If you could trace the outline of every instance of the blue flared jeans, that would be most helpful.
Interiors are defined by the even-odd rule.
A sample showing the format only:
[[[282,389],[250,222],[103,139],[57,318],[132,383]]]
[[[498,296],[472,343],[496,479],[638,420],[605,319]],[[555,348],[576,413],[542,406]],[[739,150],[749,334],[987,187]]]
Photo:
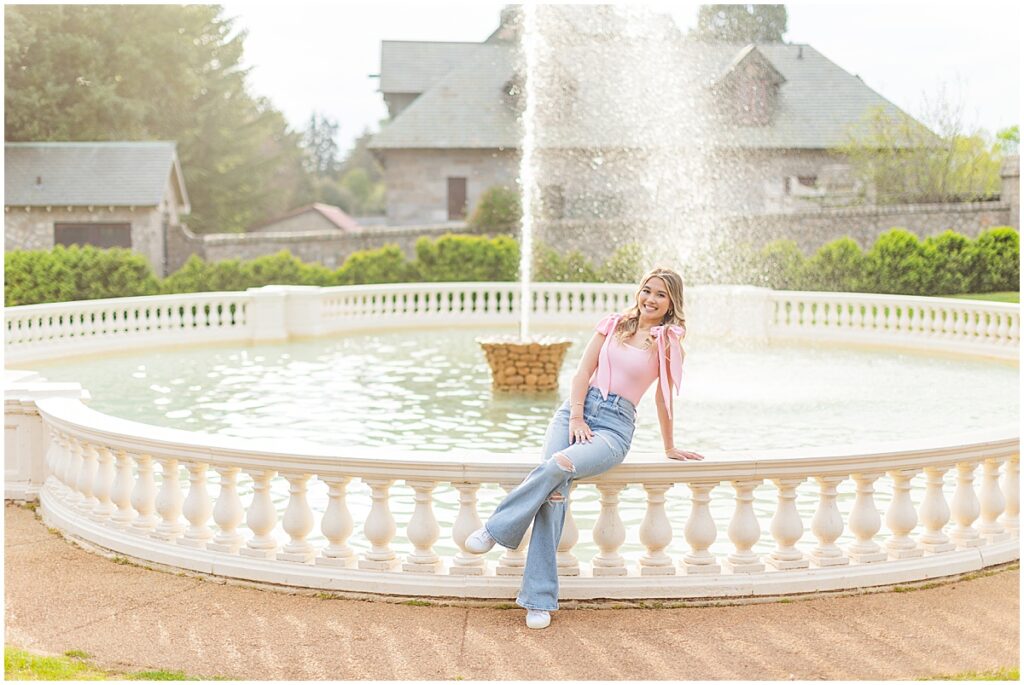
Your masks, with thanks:
[[[520,607],[552,611],[558,608],[557,548],[563,528],[571,482],[601,474],[622,462],[630,447],[635,427],[636,409],[630,401],[612,392],[604,399],[597,388],[591,387],[586,395],[583,416],[594,435],[590,442],[569,444],[569,428],[570,406],[568,400],[556,411],[548,428],[542,454],[542,461],[498,506],[485,525],[489,533],[503,548],[516,549],[532,522],[533,526],[521,588],[516,601]],[[573,464],[572,470],[565,469],[553,456],[562,452]],[[562,498],[550,499],[557,492]]]

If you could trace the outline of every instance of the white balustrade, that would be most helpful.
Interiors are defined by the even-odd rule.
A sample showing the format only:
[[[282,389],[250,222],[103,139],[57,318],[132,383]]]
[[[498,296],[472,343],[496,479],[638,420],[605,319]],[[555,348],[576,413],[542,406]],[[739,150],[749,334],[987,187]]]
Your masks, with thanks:
[[[114,513],[115,509],[110,497],[114,482],[115,473],[114,466],[114,456],[107,447],[100,445],[95,450],[97,457],[96,473],[92,489],[96,503],[89,514],[93,520],[102,521],[107,520]]]
[[[270,492],[270,482],[276,474],[274,470],[262,469],[255,469],[248,472],[253,482],[253,497],[246,514],[246,524],[254,536],[245,541],[245,546],[239,549],[239,553],[243,556],[268,559],[274,558],[278,547],[278,542],[273,532],[277,522],[277,515]]]
[[[277,555],[277,559],[287,561],[303,563],[313,563],[316,552],[312,545],[306,538],[314,526],[314,518],[307,500],[307,484],[311,474],[304,473],[284,474],[289,483],[289,501],[282,520],[282,526],[285,532],[289,535],[290,539]]]
[[[1019,481],[1020,477],[1019,460],[1019,455],[1015,455],[1008,458],[1001,481],[1001,489],[1006,499],[1006,504],[1004,513],[1001,519],[1006,529],[1015,538],[1019,537]]]
[[[415,507],[412,517],[407,527],[407,536],[414,547],[414,551],[406,557],[403,567],[403,571],[418,573],[439,573],[443,566],[440,557],[434,552],[433,547],[440,535],[440,529],[433,510],[433,493],[437,483],[431,481],[405,481],[414,490]]]
[[[805,480],[802,478],[780,478],[772,480],[778,491],[778,504],[770,526],[771,533],[776,542],[776,547],[766,559],[767,563],[777,570],[786,570],[808,568],[809,560],[795,546],[804,533],[804,526],[796,505],[796,488]]]
[[[460,550],[454,558],[449,573],[453,575],[484,575],[486,563],[484,556],[470,552],[465,547],[466,538],[475,531],[484,526],[477,511],[477,494],[481,483],[457,482],[452,484],[459,493],[459,510],[452,529],[453,540]]]
[[[1005,509],[1006,501],[999,484],[1001,459],[990,458],[983,461],[983,476],[980,491],[980,522],[978,526],[978,533],[990,544],[1007,540],[1011,537],[1002,524],[998,519]]]
[[[684,557],[680,565],[685,574],[717,574],[721,572],[721,567],[709,549],[717,537],[717,526],[710,512],[710,493],[719,482],[689,482],[688,486],[691,492],[692,509],[685,527],[685,537],[691,549]]]
[[[593,539],[600,551],[593,559],[593,567],[592,571],[594,576],[627,576],[626,560],[617,552],[625,541],[626,533],[618,508],[619,504],[619,494],[626,485],[619,483],[602,483],[597,486],[600,493],[601,510],[593,530]]]
[[[933,554],[950,551],[956,548],[943,531],[950,518],[950,510],[943,492],[944,484],[944,475],[949,468],[943,466],[925,467],[924,471],[926,478],[926,491],[925,496],[919,508],[919,517],[925,529],[920,538],[919,545],[927,553]]]
[[[654,483],[643,485],[647,495],[647,507],[644,519],[639,528],[639,537],[646,550],[639,560],[640,575],[675,575],[675,569],[671,558],[664,551],[672,541],[672,527],[665,510],[666,493],[671,486],[670,484]]]
[[[401,564],[390,544],[396,533],[396,524],[389,505],[389,492],[394,480],[372,478],[363,480],[371,489],[372,505],[363,530],[364,535],[371,544],[371,550],[365,553],[358,563],[358,568],[365,570],[386,571],[393,570]]]
[[[189,474],[189,490],[182,506],[182,513],[189,524],[182,537],[177,539],[178,544],[199,548],[206,548],[207,544],[213,536],[213,532],[208,526],[213,506],[207,490],[206,477],[208,465],[202,462],[187,462],[186,467]]]
[[[133,457],[123,449],[116,449],[116,471],[114,483],[111,493],[111,500],[116,508],[111,517],[112,522],[121,527],[126,527],[130,525],[137,515],[131,506],[131,496],[134,483],[133,474]]]
[[[353,550],[347,545],[347,541],[353,530],[354,523],[346,502],[346,488],[351,479],[347,477],[320,477],[328,485],[328,505],[321,522],[321,530],[328,543],[315,560],[315,564],[342,567],[350,567],[355,565],[356,559]]]
[[[918,471],[910,469],[889,471],[888,474],[893,482],[893,496],[884,521],[892,534],[885,546],[890,559],[900,559],[917,557],[922,555],[923,551],[910,536],[911,531],[916,527],[918,518],[910,496],[911,480]]]
[[[984,544],[985,540],[981,538],[978,531],[972,524],[978,517],[980,513],[980,505],[973,488],[974,472],[978,464],[971,462],[961,462],[956,464],[957,472],[957,484],[952,503],[952,517],[956,524],[949,534],[950,537],[958,547],[963,548],[977,547]]]
[[[849,518],[849,528],[856,538],[855,542],[848,546],[848,556],[854,562],[864,564],[888,560],[888,556],[874,540],[881,527],[881,517],[873,500],[874,482],[883,474],[879,473],[855,473],[851,475],[856,485],[856,493],[854,503]]]
[[[155,513],[156,509],[156,491],[153,473],[153,460],[149,454],[141,453],[136,458],[138,473],[137,479],[131,495],[131,503],[137,514],[131,524],[131,528],[134,532],[146,534],[154,530],[159,520]]]
[[[755,573],[764,571],[764,565],[757,554],[752,551],[752,547],[760,538],[760,527],[752,506],[753,490],[763,482],[759,479],[730,480],[735,492],[735,509],[728,528],[728,535],[735,549],[723,561],[724,568],[734,573]]]
[[[498,484],[510,491],[530,469],[526,462],[404,465],[400,468],[375,458],[262,453],[257,442],[222,440],[211,451],[200,435],[110,421],[76,401],[53,397],[36,402],[49,440],[44,463],[52,474],[41,490],[43,513],[61,528],[88,519],[84,534],[100,546],[145,558],[149,551],[163,564],[178,554],[185,568],[208,568],[212,560],[219,572],[246,578],[276,582],[364,591],[493,597],[513,594],[523,567],[528,535],[519,550],[504,550],[495,568],[464,548],[466,536],[481,526],[476,497],[481,485]],[[572,596],[629,596],[628,583],[642,582],[644,596],[692,596],[690,588],[714,595],[722,567],[744,578],[720,586],[757,594],[765,579],[795,591],[811,586],[833,566],[852,562],[844,587],[884,583],[908,568],[901,580],[941,574],[945,558],[954,559],[959,570],[973,547],[990,545],[974,564],[991,564],[1018,557],[1011,545],[1019,533],[1019,444],[1015,435],[981,443],[844,457],[822,453],[786,463],[710,459],[681,474],[677,482],[689,489],[691,505],[686,522],[669,520],[671,489],[663,459],[631,459],[590,484],[600,492],[600,512],[592,536],[599,553],[585,565],[572,553],[580,537],[569,500],[557,552],[558,571]],[[1004,305],[897,296],[759,291],[764,299],[769,338],[831,339],[937,349],[1013,359],[1019,348],[1019,313]],[[251,306],[269,294],[256,290],[243,293],[213,293],[9,309],[7,349],[13,358],[30,359],[131,347],[131,340],[183,343],[205,339],[252,339]],[[316,300],[320,322],[306,323],[310,331],[327,332],[362,326],[436,325],[479,316],[496,323],[518,320],[519,290],[507,284],[418,284],[277,291],[282,323],[292,302]],[[589,321],[602,312],[621,309],[631,301],[633,286],[535,284],[533,303],[540,321]],[[641,552],[622,552],[627,533],[618,498],[627,481],[643,487],[647,495],[644,519],[632,533],[641,541]],[[460,497],[450,536],[459,551],[447,557],[435,549],[447,512],[435,507],[435,493],[441,483],[451,483]],[[397,528],[389,504],[391,485],[399,479],[412,489],[415,504],[402,541],[392,546]],[[357,539],[345,496],[352,477],[370,486],[372,505]],[[807,530],[795,503],[806,480],[815,480],[817,504],[809,528],[817,542],[805,556],[797,546]],[[875,539],[883,522],[874,500],[875,483],[885,473],[894,493],[884,516],[890,535],[883,548]],[[760,520],[753,507],[753,490],[770,479],[778,496],[771,519]],[[712,489],[725,480],[732,484],[735,504],[728,522],[710,507]],[[279,522],[270,484],[279,470],[287,477],[289,497]],[[311,473],[328,486],[324,511],[314,511],[306,497]],[[247,510],[243,507],[236,478],[243,470],[253,478],[253,498]],[[726,523],[733,550],[720,561],[710,550]],[[690,549],[672,564],[673,524],[681,530]],[[753,551],[766,524],[775,546],[763,559]],[[214,503],[205,490],[208,467],[220,474],[220,491]],[[918,507],[909,496],[912,478],[923,470],[924,496]],[[850,477],[857,488],[852,502],[838,499],[837,486]],[[189,490],[183,502],[178,470],[179,459],[189,470]],[[957,478],[951,501],[943,476],[955,462]],[[307,539],[319,514],[323,543]],[[153,477],[153,460],[163,467],[159,495]],[[838,547],[845,523],[855,542]],[[253,536],[246,541],[238,529],[244,517]],[[978,494],[972,484],[979,464],[982,468]],[[289,538],[279,550],[278,530]],[[920,540],[910,537],[920,521]],[[370,549],[357,556],[352,547]]]
[[[160,521],[152,533],[153,537],[167,541],[173,541],[182,534],[184,526],[181,521],[182,505],[182,497],[179,479],[178,466],[178,460],[170,457],[161,457],[156,459],[157,463],[161,465],[161,484],[156,499],[156,509],[160,517]]]
[[[238,552],[243,542],[243,536],[237,529],[243,519],[245,513],[237,487],[237,478],[240,471],[239,467],[223,466],[215,469],[220,477],[220,490],[212,514],[217,530],[212,540],[207,543],[206,548],[212,551],[234,554]]]
[[[819,487],[819,495],[818,506],[812,519],[811,530],[819,542],[810,552],[810,560],[815,566],[823,567],[849,564],[849,559],[835,542],[843,532],[843,521],[836,502],[838,484],[845,479],[841,476],[819,476],[814,478]]]
[[[76,506],[84,512],[91,512],[99,502],[93,494],[93,489],[98,463],[98,454],[94,446],[89,443],[82,443],[80,449],[82,461],[75,490],[82,496],[76,500]]]

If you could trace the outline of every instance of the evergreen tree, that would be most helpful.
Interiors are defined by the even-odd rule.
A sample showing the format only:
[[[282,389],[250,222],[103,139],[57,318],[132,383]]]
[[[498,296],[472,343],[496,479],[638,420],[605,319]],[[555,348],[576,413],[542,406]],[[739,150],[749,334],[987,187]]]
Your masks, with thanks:
[[[691,37],[708,42],[753,43],[783,42],[783,35],[787,30],[787,12],[784,5],[740,4],[714,4],[700,6],[697,25],[690,33]]]

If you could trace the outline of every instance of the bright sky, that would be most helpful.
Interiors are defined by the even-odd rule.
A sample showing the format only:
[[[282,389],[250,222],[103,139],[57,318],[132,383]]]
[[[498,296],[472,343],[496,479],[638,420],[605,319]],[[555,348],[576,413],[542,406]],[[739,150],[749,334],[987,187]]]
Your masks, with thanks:
[[[1021,61],[1019,32],[1021,11],[1017,3],[974,2],[954,4],[889,2],[856,4],[787,4],[790,28],[784,38],[789,42],[807,43],[909,113],[921,115],[924,95],[936,96],[944,83],[948,92],[965,101],[967,123],[993,131],[1019,122]],[[247,30],[246,62],[252,69],[250,78],[254,92],[269,98],[295,128],[303,128],[314,111],[340,122],[339,145],[343,152],[365,127],[374,129],[387,112],[372,75],[379,73],[381,40],[482,41],[496,28],[502,3],[485,1],[470,3],[323,3],[299,2],[265,4],[234,0],[224,3],[227,16],[237,17],[236,27]],[[695,22],[697,4],[649,3],[668,9],[684,32]]]

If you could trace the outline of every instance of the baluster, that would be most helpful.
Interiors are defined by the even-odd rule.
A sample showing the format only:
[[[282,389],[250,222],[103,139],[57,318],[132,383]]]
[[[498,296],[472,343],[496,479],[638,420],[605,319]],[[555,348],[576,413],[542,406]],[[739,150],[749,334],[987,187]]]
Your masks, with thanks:
[[[897,325],[900,332],[907,334],[911,332],[909,312],[909,305],[905,304],[899,304],[899,311]]]
[[[483,526],[477,511],[477,499],[476,494],[480,487],[479,483],[452,483],[459,493],[460,507],[452,531],[453,540],[460,550],[456,555],[449,570],[449,575],[483,575],[486,567],[486,562],[483,555],[474,554],[466,550],[465,545],[466,537]]]
[[[138,514],[132,521],[130,530],[142,534],[149,534],[154,529],[159,519],[155,513],[156,488],[154,482],[152,457],[148,454],[139,454],[136,459],[138,474],[135,485],[132,491],[131,500],[132,506]]]
[[[1015,538],[1019,538],[1019,454],[1009,457],[1001,480],[1002,490],[1006,499],[1006,507],[1001,519],[1005,528]]]
[[[919,509],[919,517],[925,529],[919,540],[919,546],[927,553],[931,554],[945,552],[955,549],[955,545],[951,542],[943,530],[950,517],[950,511],[944,495],[944,475],[949,467],[931,466],[923,468],[926,476],[926,492]]]
[[[600,494],[601,510],[593,531],[593,539],[601,551],[592,559],[592,572],[594,576],[625,576],[627,572],[624,559],[618,552],[626,537],[625,528],[618,511],[619,495],[626,485],[619,483],[601,483],[597,485]]]
[[[827,324],[829,328],[834,328],[838,325],[840,316],[839,313],[839,304],[834,302],[825,303],[827,310]]]
[[[187,462],[186,467],[189,474],[189,490],[183,504],[182,511],[185,518],[189,524],[182,537],[177,539],[178,544],[201,549],[206,548],[208,543],[213,536],[213,532],[207,525],[212,512],[212,503],[207,490],[206,480],[207,464],[200,462]]]
[[[237,529],[244,517],[244,509],[237,488],[237,478],[241,468],[220,466],[214,468],[220,477],[220,490],[212,513],[214,521],[218,529],[212,540],[205,545],[208,550],[233,554],[238,553],[243,541],[243,536]]]
[[[97,469],[98,454],[94,446],[89,443],[81,443],[82,464],[78,474],[77,489],[81,496],[76,503],[76,508],[83,512],[90,512],[99,503],[93,494],[93,486]]]
[[[382,479],[362,479],[372,490],[372,506],[364,526],[364,535],[371,544],[371,551],[364,554],[357,564],[360,569],[385,571],[396,570],[400,563],[389,544],[396,532],[396,524],[389,507],[389,490],[394,481]]]
[[[725,569],[734,573],[745,573],[760,572],[764,570],[764,565],[757,554],[752,551],[752,546],[760,539],[760,527],[752,506],[753,490],[763,481],[760,479],[730,480],[735,492],[735,509],[728,528],[728,535],[734,547],[734,551],[727,556],[723,563]]]
[[[328,485],[329,503],[321,522],[321,530],[329,544],[321,550],[321,554],[315,560],[315,564],[339,567],[353,567],[357,560],[352,549],[347,545],[347,541],[353,530],[354,523],[346,502],[346,486],[351,481],[349,477],[325,476],[320,478]]]
[[[998,343],[1002,337],[1001,333],[1005,333],[1005,317],[997,312],[991,311],[987,313],[987,325],[984,330],[984,341],[993,344]],[[979,317],[984,316],[983,314],[979,313]],[[1001,327],[1004,330],[1000,331]]]
[[[778,491],[778,500],[776,510],[770,525],[770,531],[776,542],[776,548],[766,559],[767,563],[778,570],[809,568],[809,560],[795,546],[802,536],[805,529],[795,503],[796,489],[804,480],[803,478],[777,478],[772,480]]]
[[[849,559],[835,542],[843,532],[843,521],[836,502],[838,484],[844,480],[845,476],[823,476],[814,478],[819,487],[819,501],[811,523],[811,529],[819,543],[810,551],[810,561],[817,567],[844,565],[849,563]]]
[[[56,474],[60,448],[58,434],[51,426],[45,426],[47,438],[47,448],[44,459],[46,476],[44,482],[52,488],[54,483],[57,479]]]
[[[289,501],[282,519],[282,528],[288,534],[290,539],[276,556],[278,560],[312,564],[315,556],[315,549],[306,538],[314,526],[314,518],[307,500],[307,483],[312,474],[302,473],[288,473],[283,474],[289,483]]]
[[[171,330],[176,330],[183,327],[183,320],[181,308],[181,305],[174,304],[170,306],[169,313],[169,326]]]
[[[918,519],[910,494],[911,480],[918,472],[917,468],[907,470],[894,470],[886,472],[893,481],[893,496],[886,514],[885,521],[892,535],[886,542],[885,546],[888,553],[889,559],[899,559],[923,556],[923,550],[909,534],[916,527]]]
[[[849,519],[849,528],[857,540],[847,548],[849,558],[858,563],[869,563],[887,560],[888,556],[873,539],[881,527],[881,517],[873,500],[874,489],[873,484],[882,473],[855,473],[851,476],[856,484],[856,495]]]
[[[402,568],[405,572],[424,573],[438,573],[443,567],[441,560],[432,548],[440,534],[440,528],[433,511],[433,492],[436,486],[435,481],[406,481],[406,485],[414,489],[415,508],[411,519],[407,527],[407,537],[414,546],[414,551],[407,556]],[[491,296],[497,296],[495,291]]]
[[[506,549],[499,558],[495,572],[497,575],[510,576],[521,576],[524,571],[526,560],[526,550],[532,534],[532,524],[527,530],[522,539],[519,545],[516,549]],[[504,482],[499,485],[508,493],[518,486],[519,482]]]
[[[572,495],[578,484],[574,481],[570,484],[569,495],[565,504],[565,518],[560,539],[557,547],[556,560],[557,558],[558,575],[565,576],[578,576],[580,572],[579,561],[571,551],[579,540],[579,531],[571,511],[571,503]]]
[[[90,518],[97,521],[104,521],[109,519],[114,512],[115,508],[110,497],[115,475],[113,454],[106,446],[100,446],[94,449],[97,455],[97,464],[96,473],[92,488],[96,503],[90,512]]]
[[[182,506],[182,498],[178,474],[178,460],[174,458],[159,457],[155,460],[162,466],[161,485],[157,495],[156,507],[161,519],[151,536],[166,541],[173,541],[182,534],[184,527],[180,521]]]
[[[964,333],[967,340],[973,342],[975,339],[976,335],[980,334],[981,323],[980,318],[980,313],[966,308],[963,312],[965,319],[965,326]]]
[[[980,511],[980,505],[973,488],[974,472],[977,465],[974,463],[962,462],[957,464],[957,484],[952,502],[952,517],[956,524],[948,535],[958,548],[969,548],[981,546],[986,542],[971,524],[978,518]]]
[[[898,321],[898,316],[896,306],[890,302],[889,304],[885,305],[886,310],[885,321],[885,327],[889,332],[895,332]]]
[[[862,303],[854,303],[852,306],[852,313],[850,323],[852,329],[860,329],[864,328],[864,320],[862,314]]]
[[[954,332],[954,337],[959,338],[964,337],[966,329],[966,310],[958,308],[951,310],[955,317]]]
[[[672,527],[665,511],[665,494],[672,484],[646,483],[643,486],[647,494],[647,506],[645,516],[639,528],[640,541],[646,548],[646,553],[642,555],[639,561],[640,575],[676,575],[672,559],[663,551],[672,541]]]
[[[1000,342],[1007,345],[1019,342],[1019,312],[1013,312],[1013,313],[1002,315],[1000,323],[999,334]],[[1009,326],[1005,330],[1004,326]]]
[[[257,558],[274,559],[279,543],[273,533],[277,523],[277,513],[273,503],[270,491],[270,484],[277,472],[272,470],[256,469],[247,472],[253,481],[253,497],[246,514],[246,524],[253,534],[239,550],[240,555]]]
[[[67,435],[54,430],[54,438],[53,473],[55,480],[55,494],[62,498],[66,498],[69,494],[69,488],[67,484],[67,473],[70,467],[70,461],[72,457],[70,453],[70,441]]]
[[[123,528],[129,526],[137,515],[131,506],[131,498],[133,486],[133,459],[124,449],[118,449],[115,456],[116,462],[116,473],[110,499],[116,507],[110,519],[113,524]]]
[[[691,493],[691,511],[684,530],[684,535],[691,549],[680,562],[680,567],[687,575],[700,574],[718,574],[722,569],[709,549],[717,537],[717,528],[709,509],[710,493],[719,483],[715,482],[695,482],[687,483]]]
[[[1004,510],[1006,502],[999,485],[1001,458],[988,458],[983,463],[983,471],[982,484],[980,490],[980,516],[981,520],[978,526],[978,533],[990,544],[1010,539],[1011,535],[1004,528],[998,519]]]
[[[836,306],[839,310],[839,325],[844,329],[850,328],[851,324],[851,315],[849,303],[844,302]]]

